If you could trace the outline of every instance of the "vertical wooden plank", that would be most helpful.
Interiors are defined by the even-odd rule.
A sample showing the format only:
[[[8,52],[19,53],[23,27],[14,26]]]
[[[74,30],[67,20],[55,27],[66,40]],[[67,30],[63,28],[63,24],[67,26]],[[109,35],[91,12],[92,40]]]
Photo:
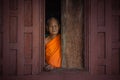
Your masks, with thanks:
[[[39,40],[40,42],[39,43],[40,47],[39,45],[39,51],[40,55],[39,53],[40,60],[39,65],[40,63],[39,71],[41,72],[43,69],[45,62],[45,49],[44,51],[45,47],[44,40],[45,42],[44,38],[45,40],[45,0],[40,0],[39,3],[39,11],[40,9],[39,22],[40,22],[39,27],[40,31],[38,32],[40,33],[39,37],[40,35]],[[36,7],[38,8],[37,5]],[[35,4],[34,3],[34,5],[35,5]],[[38,14],[37,13],[37,15],[38,15]]]
[[[106,29],[107,27],[106,32],[106,58],[107,56],[106,63],[106,72],[107,74],[111,74],[111,70],[112,72],[111,68],[112,64],[111,63],[112,57],[111,59],[112,55],[111,57],[112,49],[112,36],[111,38],[112,33],[111,35],[112,29],[112,13],[111,8],[112,10],[111,6],[112,8],[111,1],[112,0],[106,0],[105,3],[106,3],[106,7],[105,10],[107,15],[106,16],[105,20],[106,24]]]
[[[1,63],[0,65],[0,76],[4,75],[3,74],[3,69]]]
[[[3,73],[3,0],[0,0],[0,77]]]
[[[0,33],[0,75],[4,74],[2,73],[3,67],[2,69],[3,63],[2,64],[3,59],[3,35],[4,34]]]
[[[8,73],[9,70],[9,66],[8,68],[9,64],[9,0],[3,0],[3,5],[4,9],[3,14],[3,26],[4,24],[3,29],[4,34],[3,35],[3,44],[4,42],[3,47],[3,64],[4,62],[3,67],[3,75],[8,75],[9,71]]]
[[[33,25],[33,0],[24,0],[24,30],[25,28],[24,35],[24,39],[25,37],[24,42],[24,46],[25,44],[24,48],[25,52],[23,53],[25,54],[24,57],[25,62],[24,67],[24,73],[25,75],[29,75],[32,74],[33,67],[31,67],[35,65],[33,64],[32,66],[32,61],[34,54],[33,55],[34,51],[33,47],[34,49],[33,44],[34,46],[33,41],[34,38],[33,35],[34,37],[33,32],[33,27],[32,29]]]
[[[120,25],[119,20],[119,16],[117,15],[113,15],[112,18],[113,22],[112,20],[112,23],[114,27],[112,27],[112,43],[120,42],[119,41],[119,27]]]
[[[44,46],[41,44],[43,44],[44,34],[40,32],[43,30],[44,31],[43,27],[44,29],[44,26],[42,22],[44,22],[44,18],[40,16],[44,16],[44,14],[42,12],[44,11],[44,7],[46,6],[43,6],[44,2],[43,4],[44,1],[39,0],[41,1],[37,0],[33,0],[33,13],[34,11],[33,20],[33,53],[34,51],[32,66],[33,70],[32,68],[32,74],[38,74],[40,70],[41,72],[42,68],[41,65],[43,64],[40,62],[44,61],[42,59],[42,57],[45,57],[40,54],[43,54]]]
[[[104,32],[99,32],[98,35],[98,39],[97,37],[98,41],[98,58],[102,58],[102,59],[106,58],[106,49],[105,51],[106,48],[105,39],[106,41],[105,37],[106,37]]]
[[[24,36],[24,46],[25,44],[24,48],[25,52],[24,53],[24,59],[25,63],[24,64],[24,74],[26,75],[30,74],[28,75],[32,74],[32,68],[31,63],[32,65],[32,59],[34,54],[33,53],[33,37],[32,33],[25,33]]]
[[[112,68],[111,74],[120,74],[120,43],[119,45],[120,41],[120,12],[119,14],[120,10],[120,1],[118,0],[114,0],[114,2],[113,0],[111,4],[112,6],[112,50],[111,55],[112,53],[111,57],[112,61],[111,62],[111,70]]]
[[[17,31],[18,27],[17,29],[18,23],[18,18],[14,16],[15,17],[11,16],[10,19],[10,23],[9,28],[10,26],[9,30],[10,34],[9,32],[9,37],[10,41],[8,42],[12,43],[16,43],[17,41],[17,33],[18,29]]]
[[[113,11],[119,11],[120,9],[120,1],[118,0],[114,0],[110,1],[112,2],[111,8],[112,6]]]
[[[106,65],[99,65],[97,70],[97,74],[100,74],[98,75],[103,74],[101,75],[106,74]]]
[[[33,23],[33,20],[32,22],[33,19],[32,20],[33,15],[33,10],[32,12],[33,8],[32,10],[33,6],[32,5],[32,0],[25,0],[24,3],[24,12],[25,10],[24,15],[24,25],[27,26],[31,27]]]
[[[98,3],[97,10],[97,16],[98,20],[97,18],[98,23],[97,21],[99,27],[100,26],[105,26],[105,0],[98,0],[97,5]]]
[[[10,76],[11,75],[16,75],[17,71],[17,62],[16,64],[17,60],[17,50],[10,49],[12,50],[10,50],[9,59],[9,72],[8,70]]]
[[[24,36],[24,46],[25,44],[24,48],[25,52],[24,53],[24,58],[26,59],[27,58],[32,59],[32,57],[33,53],[32,55],[33,51],[32,52],[33,48],[32,50],[33,46],[32,48],[33,42],[33,38],[32,33],[25,33]]]
[[[17,13],[18,7],[18,2],[17,1],[19,0],[9,0],[9,51],[8,55],[9,59],[9,66],[7,66],[11,69],[8,70],[9,75],[17,75],[17,44],[18,36],[17,38],[18,34],[18,11]]]
[[[87,70],[89,70],[89,32],[90,28],[89,30],[90,26],[90,0],[84,0],[84,53],[85,51],[84,58],[84,68]]]
[[[0,0],[0,27],[2,30],[2,24],[3,20],[2,22],[3,14],[3,2],[4,1]],[[0,29],[0,31],[1,31],[1,30]]]
[[[23,75],[24,73],[24,0],[18,0],[18,4],[19,2],[18,7],[18,14],[19,12],[18,17],[18,46],[19,44],[18,49],[17,62],[17,74],[19,75]]]
[[[3,0],[0,0],[0,61],[1,59],[0,64],[1,67],[0,68],[0,73],[1,73],[2,69],[2,64],[3,52]],[[1,75],[1,74],[0,74],[0,75]]]
[[[31,75],[32,73],[32,65],[30,64],[25,64],[24,67],[24,74],[27,75]]]
[[[98,32],[97,34],[98,38],[97,36],[98,42],[97,40],[98,44],[98,47],[97,60],[98,58],[97,63],[97,73],[100,74],[106,74],[106,65],[105,61],[106,57],[106,37],[105,32]]]
[[[90,51],[89,56],[90,60],[89,58],[89,65],[90,69],[89,67],[90,71],[91,74],[96,74],[97,73],[96,69],[97,71],[97,0],[91,0],[91,8],[89,9],[91,9],[90,13],[91,11],[90,15],[91,13],[90,17],[91,15],[90,20],[90,25],[91,23],[90,28],[90,34],[89,32],[90,36],[90,40],[89,47]]]
[[[18,8],[18,0],[9,0],[10,5],[9,6],[10,9],[13,10],[17,10]]]
[[[115,74],[119,74],[120,69],[120,65],[119,62],[120,64],[119,57],[120,59],[119,49],[112,49],[112,63],[111,61],[112,65],[112,72],[110,73]]]
[[[3,35],[4,34],[0,33],[0,61],[3,57]]]

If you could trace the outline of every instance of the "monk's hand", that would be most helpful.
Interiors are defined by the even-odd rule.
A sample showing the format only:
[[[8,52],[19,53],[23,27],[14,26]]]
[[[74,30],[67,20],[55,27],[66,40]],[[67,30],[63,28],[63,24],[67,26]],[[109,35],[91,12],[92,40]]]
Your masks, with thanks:
[[[46,65],[45,68],[46,71],[49,71],[53,69],[54,68],[50,65]]]

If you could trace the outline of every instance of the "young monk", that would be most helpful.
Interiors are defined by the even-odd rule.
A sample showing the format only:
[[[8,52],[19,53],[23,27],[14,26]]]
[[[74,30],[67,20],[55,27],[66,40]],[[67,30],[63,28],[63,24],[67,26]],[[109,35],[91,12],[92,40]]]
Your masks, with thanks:
[[[60,36],[59,32],[60,26],[57,20],[57,18],[56,20],[53,16],[52,18],[48,19],[47,24],[47,30],[49,31],[49,35],[50,36],[46,37],[45,42],[45,57],[46,63],[45,70],[48,70],[46,71],[51,70],[55,68],[60,68],[61,66],[61,43]]]

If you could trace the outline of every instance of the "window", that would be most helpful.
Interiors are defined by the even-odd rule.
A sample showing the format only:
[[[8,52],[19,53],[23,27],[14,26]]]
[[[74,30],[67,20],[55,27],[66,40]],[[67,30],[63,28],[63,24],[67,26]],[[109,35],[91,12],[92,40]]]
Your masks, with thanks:
[[[83,19],[84,21],[83,8],[83,0],[79,0],[75,1],[73,0],[69,0],[67,3],[66,0],[55,0],[49,1],[51,0],[46,0],[46,8],[45,12],[46,18],[46,23],[47,21],[50,17],[53,17],[57,18],[59,22],[61,27],[61,31],[59,32],[61,32],[62,52],[62,68],[73,69],[84,69],[87,63],[86,62],[85,58],[86,58],[84,49],[85,41],[84,30],[85,32],[84,27],[84,23]],[[46,37],[48,34],[46,30],[46,32]]]

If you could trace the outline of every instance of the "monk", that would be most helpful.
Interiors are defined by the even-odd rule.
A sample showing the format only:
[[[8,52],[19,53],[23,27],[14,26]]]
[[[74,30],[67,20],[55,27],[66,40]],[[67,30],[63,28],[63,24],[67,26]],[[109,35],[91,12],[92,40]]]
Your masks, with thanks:
[[[49,32],[49,36],[45,38],[45,59],[46,61],[45,70],[48,70],[46,71],[51,70],[56,68],[60,68],[61,66],[61,41],[59,32],[60,26],[58,20],[56,18],[52,17],[53,18],[48,19],[47,24],[47,31]]]

